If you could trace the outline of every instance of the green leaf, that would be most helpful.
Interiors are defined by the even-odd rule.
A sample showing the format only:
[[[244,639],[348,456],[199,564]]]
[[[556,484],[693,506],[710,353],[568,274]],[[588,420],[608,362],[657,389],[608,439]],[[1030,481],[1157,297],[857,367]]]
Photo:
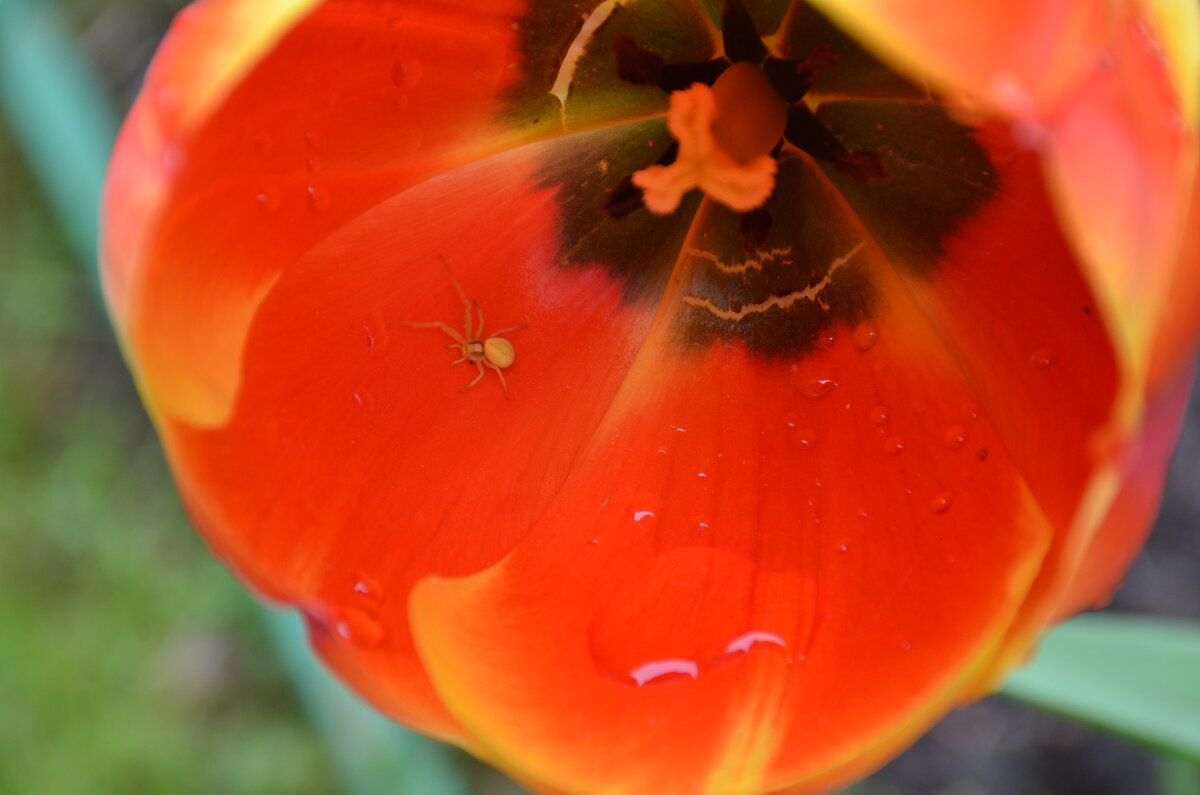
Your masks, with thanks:
[[[1053,631],[1044,639],[1032,665],[1014,674],[1003,689],[1004,694],[1164,751],[1200,761],[1200,624],[1178,620],[1104,613],[1081,616]]]
[[[1164,755],[1159,759],[1158,768],[1159,774],[1158,778],[1162,795],[1200,795],[1200,762],[1171,755]]]

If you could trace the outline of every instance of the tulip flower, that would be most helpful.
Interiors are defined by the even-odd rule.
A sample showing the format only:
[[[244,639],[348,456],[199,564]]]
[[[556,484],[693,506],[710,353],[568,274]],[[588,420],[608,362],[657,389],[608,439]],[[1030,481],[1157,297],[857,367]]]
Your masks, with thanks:
[[[164,42],[120,137],[107,183],[102,250],[106,302],[192,519],[214,550],[259,594],[303,611],[317,652],[346,682],[398,721],[472,751],[541,793],[816,793],[862,776],[897,753],[948,710],[994,689],[1049,625],[1108,597],[1149,527],[1182,411],[1200,319],[1196,187],[1199,25],[1194,2],[839,0],[632,0],[577,4],[558,0],[206,0],[185,10]]]

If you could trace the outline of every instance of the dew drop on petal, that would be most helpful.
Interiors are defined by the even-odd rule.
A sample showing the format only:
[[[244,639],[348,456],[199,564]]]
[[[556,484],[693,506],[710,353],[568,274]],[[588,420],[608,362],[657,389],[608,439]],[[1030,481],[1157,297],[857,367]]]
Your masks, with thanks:
[[[883,442],[883,450],[886,454],[895,456],[904,451],[905,447],[903,439],[898,436],[890,436]]]
[[[861,352],[869,350],[877,343],[879,334],[878,330],[874,324],[868,321],[857,324],[852,333],[852,343],[855,349]]]
[[[699,667],[697,663],[691,660],[683,659],[665,659],[648,662],[631,671],[629,675],[639,687],[653,683],[675,680],[682,676],[697,679],[699,675]]]
[[[955,425],[947,429],[944,437],[945,443],[949,449],[954,450],[960,449],[965,445],[966,439],[966,430],[961,426]]]
[[[391,72],[391,79],[393,84],[403,90],[410,90],[416,87],[421,81],[423,74],[423,67],[420,61],[415,59],[393,61]]]
[[[324,188],[311,184],[306,187],[306,192],[308,196],[308,204],[311,209],[317,211],[322,211],[328,208],[330,201],[329,194]]]
[[[814,347],[823,350],[830,350],[833,346],[836,340],[833,330],[825,330],[818,333],[813,342]]]
[[[763,631],[750,631],[734,638],[725,646],[725,653],[747,653],[755,644],[771,644],[785,649],[787,645],[782,637],[774,633]]]
[[[808,450],[812,449],[815,443],[815,431],[810,428],[796,428],[792,433],[791,439],[795,447],[802,450]]]
[[[377,356],[383,355],[389,347],[390,337],[387,324],[379,313],[373,312],[362,324],[362,328],[365,338],[365,348],[368,355]]]
[[[819,400],[831,392],[839,384],[834,379],[828,378],[811,378],[801,382],[800,387],[800,391],[808,398],[814,400]]]
[[[1050,348],[1039,348],[1030,355],[1029,361],[1032,366],[1038,369],[1046,369],[1053,365],[1057,359],[1057,352]]]
[[[947,512],[951,506],[953,501],[953,495],[947,491],[934,497],[931,501],[930,505],[931,509],[934,513],[941,514]]]
[[[882,426],[887,424],[890,418],[889,411],[886,407],[881,405],[873,408],[870,415],[872,423],[879,426]]]
[[[256,194],[254,198],[260,212],[266,215],[273,215],[279,208],[282,202],[280,191],[273,187],[269,187]]]
[[[365,389],[360,389],[352,393],[352,398],[356,406],[368,411],[373,410],[375,406],[375,400],[371,392]]]
[[[385,632],[382,624],[373,610],[345,607],[334,609],[331,622],[335,633],[340,637],[361,646],[369,648],[377,646],[382,642]]]
[[[648,518],[652,518],[655,516],[654,512],[647,510],[634,511],[633,518],[634,522],[640,522]]]
[[[368,602],[377,603],[381,601],[383,597],[382,586],[371,576],[359,571],[351,571],[351,577],[353,582],[352,589],[353,593],[360,598]]]
[[[274,150],[274,140],[269,133],[264,131],[257,133],[254,137],[253,142],[255,150],[260,156],[265,158],[270,156]]]

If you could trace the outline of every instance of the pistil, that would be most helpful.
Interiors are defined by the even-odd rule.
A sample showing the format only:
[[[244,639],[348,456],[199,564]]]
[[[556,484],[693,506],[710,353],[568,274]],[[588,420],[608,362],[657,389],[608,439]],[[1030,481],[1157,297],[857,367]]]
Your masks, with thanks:
[[[748,212],[763,205],[773,190],[776,162],[770,154],[780,140],[787,122],[787,107],[758,66],[743,62],[732,65],[724,71],[711,88],[701,83],[671,94],[668,116],[668,130],[679,144],[678,157],[669,165],[655,165],[637,172],[632,177],[633,184],[642,189],[645,206],[656,214],[669,214],[677,208],[684,194],[697,186],[710,197],[738,212]]]

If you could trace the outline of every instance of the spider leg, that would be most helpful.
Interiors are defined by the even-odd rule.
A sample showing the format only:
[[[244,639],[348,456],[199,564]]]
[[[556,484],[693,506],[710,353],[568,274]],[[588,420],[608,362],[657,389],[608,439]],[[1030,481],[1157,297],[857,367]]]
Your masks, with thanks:
[[[444,257],[440,257],[454,287],[457,293],[463,302],[465,310],[464,315],[464,334],[466,338],[473,339],[474,335],[472,328],[471,303],[466,296],[461,286],[457,280],[448,262]]]
[[[487,360],[482,364],[484,364],[496,372],[501,382],[506,400],[510,398],[507,388],[506,382],[501,369]]]
[[[484,376],[484,372],[482,364],[475,362],[478,369],[478,375],[468,384],[458,391],[462,392],[476,385]]]
[[[467,361],[467,357],[463,355],[463,357],[456,360],[450,363],[449,362],[450,366],[456,365]]]
[[[529,326],[526,324],[520,326],[505,328],[495,332],[493,332],[488,336],[493,337],[499,336],[504,333],[511,332],[524,329]]]
[[[475,299],[472,302],[478,314],[479,325],[476,331],[477,337],[479,339],[484,339],[483,330],[484,320],[482,311]]]
[[[459,345],[465,345],[467,341],[463,336],[443,322],[439,321],[423,322],[401,321],[396,321],[389,325],[402,325],[421,328],[440,328],[452,337]]]

